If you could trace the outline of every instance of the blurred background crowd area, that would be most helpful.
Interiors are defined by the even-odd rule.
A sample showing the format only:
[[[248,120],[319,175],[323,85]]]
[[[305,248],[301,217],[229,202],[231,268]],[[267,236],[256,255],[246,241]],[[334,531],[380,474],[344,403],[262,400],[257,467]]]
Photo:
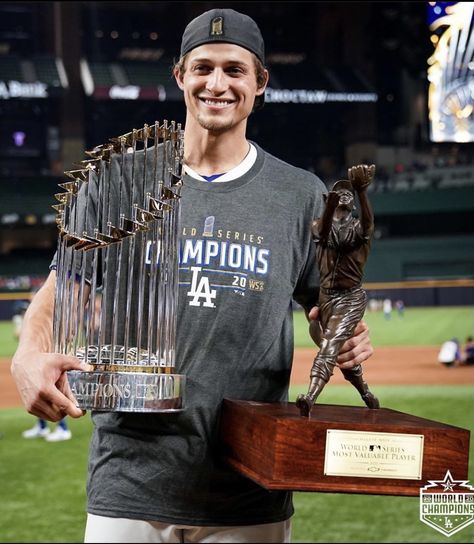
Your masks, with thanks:
[[[166,119],[184,123],[186,107],[172,76],[172,66],[178,58],[181,36],[186,24],[199,13],[215,7],[229,7],[247,13],[256,20],[264,34],[270,79],[264,110],[251,116],[247,136],[270,152],[292,164],[315,172],[330,188],[336,180],[346,176],[348,166],[362,162],[377,164],[377,175],[370,192],[376,218],[375,238],[364,278],[372,299],[403,299],[407,305],[474,305],[474,117],[473,2],[114,2],[102,2],[0,2],[0,319],[9,319],[13,302],[37,289],[43,281],[56,246],[57,234],[53,196],[66,178],[63,173],[85,157],[84,152],[134,128]]]

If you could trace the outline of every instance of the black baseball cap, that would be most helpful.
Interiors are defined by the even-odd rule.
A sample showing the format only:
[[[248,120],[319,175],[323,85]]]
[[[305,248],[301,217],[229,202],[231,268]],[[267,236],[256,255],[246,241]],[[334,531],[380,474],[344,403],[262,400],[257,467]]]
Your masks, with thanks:
[[[257,24],[251,17],[231,9],[212,9],[200,15],[191,21],[186,27],[183,34],[181,44],[180,57],[182,57],[191,50],[201,45],[209,43],[230,43],[243,47],[256,55],[263,65],[265,64],[264,40]],[[264,95],[256,97],[254,110],[264,105]]]

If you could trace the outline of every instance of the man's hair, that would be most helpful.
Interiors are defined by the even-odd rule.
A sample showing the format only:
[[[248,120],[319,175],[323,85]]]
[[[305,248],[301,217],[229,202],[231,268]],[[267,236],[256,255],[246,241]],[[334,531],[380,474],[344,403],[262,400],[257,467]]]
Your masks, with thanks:
[[[256,80],[258,88],[260,88],[264,85],[265,81],[265,67],[258,57],[254,53],[250,52],[252,56],[254,64],[256,75]],[[184,76],[186,69],[185,65],[188,54],[188,52],[177,61],[173,67],[173,73],[177,69],[181,77],[185,77]],[[256,111],[262,108],[264,103],[261,96],[256,96],[252,112]]]

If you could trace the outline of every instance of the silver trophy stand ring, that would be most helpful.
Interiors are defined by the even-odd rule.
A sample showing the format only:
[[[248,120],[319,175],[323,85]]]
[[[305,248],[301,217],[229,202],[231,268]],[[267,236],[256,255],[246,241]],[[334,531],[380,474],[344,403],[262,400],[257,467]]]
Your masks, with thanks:
[[[137,412],[162,412],[181,411],[183,407],[183,399],[185,376],[177,374],[155,374],[135,372],[94,372],[68,371],[68,379],[71,390],[81,407],[102,411]]]

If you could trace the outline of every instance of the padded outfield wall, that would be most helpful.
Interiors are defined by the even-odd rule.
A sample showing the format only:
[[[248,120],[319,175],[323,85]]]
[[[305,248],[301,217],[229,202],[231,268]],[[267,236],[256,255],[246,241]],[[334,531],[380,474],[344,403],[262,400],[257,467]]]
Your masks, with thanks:
[[[376,233],[365,271],[365,287],[372,298],[402,299],[409,306],[474,305],[474,187],[453,187],[448,189],[397,192],[393,193],[372,193],[370,197],[374,210]]]

